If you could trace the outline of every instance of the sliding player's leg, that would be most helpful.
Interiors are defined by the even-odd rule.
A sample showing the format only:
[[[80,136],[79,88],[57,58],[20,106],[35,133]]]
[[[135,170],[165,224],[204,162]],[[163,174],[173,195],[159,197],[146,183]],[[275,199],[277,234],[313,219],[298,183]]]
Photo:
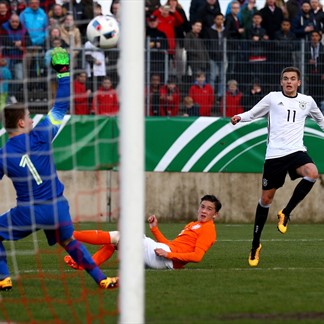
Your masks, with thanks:
[[[38,210],[38,215],[48,215],[51,211],[55,217],[53,218],[58,222],[59,226],[57,229],[45,230],[44,229],[49,245],[53,245],[58,242],[67,252],[77,264],[84,268],[100,287],[107,289],[118,287],[118,277],[107,278],[93,260],[91,255],[83,244],[72,237],[74,229],[69,212],[69,206],[67,201],[63,196],[55,205],[47,206],[42,206],[42,211]]]
[[[113,254],[115,252],[116,248],[113,244],[104,244],[92,257],[92,258],[96,264],[97,265],[99,266],[109,259]],[[68,255],[64,257],[64,261],[67,265],[76,270],[83,270],[83,267],[78,265],[72,258],[70,255]]]
[[[110,244],[118,245],[120,236],[118,231],[113,231],[91,230],[85,230],[81,231],[74,231],[73,235],[75,239],[82,242],[95,245],[102,245],[112,243]]]

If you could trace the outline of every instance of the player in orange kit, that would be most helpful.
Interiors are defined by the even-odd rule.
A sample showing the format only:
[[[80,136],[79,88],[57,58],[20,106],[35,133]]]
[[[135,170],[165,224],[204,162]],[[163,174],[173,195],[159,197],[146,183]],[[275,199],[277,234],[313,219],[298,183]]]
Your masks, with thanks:
[[[156,240],[146,237],[143,238],[144,252],[144,260],[146,268],[159,269],[181,269],[189,262],[200,262],[209,248],[213,245],[216,240],[216,230],[214,222],[222,206],[220,201],[213,195],[204,195],[201,199],[198,211],[197,221],[189,222],[172,242],[164,237],[158,227],[158,221],[155,215],[151,215],[148,219],[150,229]],[[119,231],[85,230],[87,231],[74,231],[74,237],[78,240],[86,243],[103,246],[92,256],[95,262],[98,266],[110,258],[118,246],[119,238]],[[75,269],[82,269],[73,260],[70,256],[65,256],[64,261],[71,267]]]

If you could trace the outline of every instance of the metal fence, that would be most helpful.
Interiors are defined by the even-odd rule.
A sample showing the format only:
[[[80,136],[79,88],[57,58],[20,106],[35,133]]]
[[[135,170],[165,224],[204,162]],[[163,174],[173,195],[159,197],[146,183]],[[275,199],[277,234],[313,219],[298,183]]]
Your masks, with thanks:
[[[176,40],[176,47],[175,54],[170,54],[168,50],[151,48],[151,39],[147,37],[145,49],[145,77],[146,87],[144,112],[148,115],[189,115],[184,101],[192,94],[192,88],[197,82],[197,73],[203,72],[205,76],[205,82],[211,86],[212,92],[207,94],[201,90],[202,102],[206,101],[206,96],[210,96],[211,108],[205,115],[218,116],[228,116],[238,111],[250,109],[257,101],[270,91],[280,91],[280,73],[284,67],[295,65],[302,71],[302,84],[299,92],[312,95],[320,107],[324,97],[324,67],[319,55],[314,59],[312,55],[311,44],[305,40],[291,41],[245,41],[223,40],[220,52],[208,50],[208,46],[202,46],[197,52],[185,47],[183,40]],[[45,113],[51,108],[56,89],[55,85],[56,81],[48,61],[48,48],[33,48],[26,49],[23,59],[16,61],[7,58],[7,66],[11,72],[13,78],[6,80],[3,73],[0,81],[1,87],[7,82],[8,88],[7,103],[18,101],[23,101],[29,104],[31,112],[38,113]],[[72,59],[71,69],[74,76],[90,67],[91,72],[87,78],[86,87],[94,93],[99,88],[103,75],[95,77],[93,66],[87,65],[86,54],[95,50],[88,49],[84,48],[70,48],[70,53],[78,52],[78,55],[71,55]],[[118,93],[119,78],[118,69],[119,49],[104,50],[105,75],[109,76]],[[72,88],[71,113],[74,113],[74,101],[76,97]],[[170,113],[169,105],[177,105],[176,113]],[[176,90],[177,96],[176,100],[171,99]],[[174,83],[175,87],[170,90],[169,83]],[[207,52],[208,59],[200,54]],[[88,99],[91,106],[92,95]],[[229,86],[233,87],[230,92]]]

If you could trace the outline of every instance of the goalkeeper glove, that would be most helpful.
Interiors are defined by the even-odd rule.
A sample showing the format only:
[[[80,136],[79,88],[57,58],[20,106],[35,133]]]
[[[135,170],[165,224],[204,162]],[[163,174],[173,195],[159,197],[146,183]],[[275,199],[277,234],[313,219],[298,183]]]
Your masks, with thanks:
[[[60,47],[56,47],[58,48],[54,48],[52,52],[51,63],[52,68],[57,72],[57,77],[60,78],[70,75],[69,70],[69,65],[70,61],[68,52],[64,49]]]

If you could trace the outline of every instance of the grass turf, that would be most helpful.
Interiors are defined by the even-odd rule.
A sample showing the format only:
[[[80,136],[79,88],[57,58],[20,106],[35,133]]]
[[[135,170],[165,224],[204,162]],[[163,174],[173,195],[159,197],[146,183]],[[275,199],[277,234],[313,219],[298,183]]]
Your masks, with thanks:
[[[302,225],[289,224],[287,233],[283,235],[278,232],[275,224],[266,224],[262,239],[263,246],[259,267],[250,269],[247,260],[251,243],[252,225],[235,225],[217,224],[218,241],[206,255],[203,261],[197,264],[189,264],[185,270],[175,271],[145,270],[145,323],[152,323],[317,323],[324,323],[323,301],[324,297],[324,269],[323,265],[324,247],[324,224]],[[4,322],[93,323],[118,323],[118,290],[110,291],[100,290],[86,273],[68,269],[63,262],[64,251],[57,247],[48,248],[43,232],[37,234],[38,253],[34,254],[33,236],[15,243],[5,242],[9,252],[16,250],[17,254],[9,254],[8,259],[13,274],[14,288],[10,292],[1,292],[0,313],[0,321]],[[184,224],[160,224],[160,228],[168,238],[173,238],[180,232]],[[101,267],[107,275],[116,275],[118,271],[117,255]],[[77,227],[83,229],[93,228],[95,224],[82,224]],[[94,252],[96,247],[87,245],[90,251]],[[109,225],[110,229],[115,229],[115,225]]]

